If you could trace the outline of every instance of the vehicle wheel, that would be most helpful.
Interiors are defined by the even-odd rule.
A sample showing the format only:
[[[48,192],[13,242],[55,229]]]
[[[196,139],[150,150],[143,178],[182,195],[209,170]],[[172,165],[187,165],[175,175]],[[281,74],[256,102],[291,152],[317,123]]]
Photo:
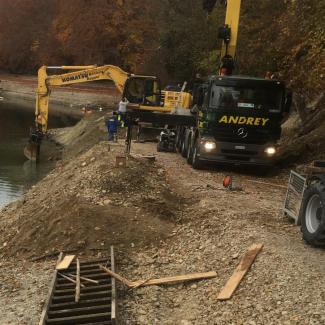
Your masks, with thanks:
[[[191,144],[191,139],[189,139],[189,142],[187,151],[187,155],[186,159],[188,164],[192,164],[193,147]]]
[[[303,236],[304,240],[309,244],[315,246],[325,246],[325,186],[320,182],[316,182],[309,185],[309,187],[305,190],[300,214],[301,225],[301,229]]]
[[[175,146],[177,151],[180,152],[181,152],[182,143],[181,138],[180,131],[178,130],[175,142]]]
[[[198,155],[199,147],[197,142],[196,142],[193,149],[192,158],[192,167],[195,169],[202,169],[203,165],[203,162],[199,159]]]
[[[181,151],[180,152],[183,158],[184,157],[185,158],[187,154],[186,150],[185,141],[182,141],[181,147]]]
[[[185,158],[187,158],[187,152],[189,145],[190,132],[189,130],[185,130],[185,132],[183,136],[182,147],[181,151],[181,155]]]

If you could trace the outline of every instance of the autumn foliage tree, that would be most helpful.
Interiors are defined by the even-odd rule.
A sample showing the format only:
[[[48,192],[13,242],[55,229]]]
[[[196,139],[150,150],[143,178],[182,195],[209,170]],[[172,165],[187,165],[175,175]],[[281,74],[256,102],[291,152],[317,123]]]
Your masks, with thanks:
[[[1,67],[13,72],[32,72],[42,64],[101,64],[116,64],[129,69],[136,70],[146,59],[148,52],[155,42],[154,36],[156,27],[150,11],[150,0],[139,1],[135,0],[73,0],[66,1],[60,0],[0,0],[0,61]]]

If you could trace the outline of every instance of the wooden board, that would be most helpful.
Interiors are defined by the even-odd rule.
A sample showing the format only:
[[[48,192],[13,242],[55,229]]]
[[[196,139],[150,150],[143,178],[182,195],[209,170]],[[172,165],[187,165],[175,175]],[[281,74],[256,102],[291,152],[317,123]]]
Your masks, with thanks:
[[[141,286],[159,285],[164,284],[176,283],[189,281],[205,279],[213,278],[217,276],[217,272],[211,271],[213,272],[198,273],[169,277],[162,278],[156,279],[152,279],[145,281],[142,280],[134,282],[134,286],[138,287]]]
[[[56,270],[64,270],[68,268],[75,257],[75,255],[68,255],[66,256],[65,256],[61,262],[56,266]]]
[[[80,263],[78,257],[76,261],[77,266],[76,275],[76,283],[75,298],[75,302],[78,303],[80,299]]]
[[[161,278],[157,279],[151,279],[145,280],[131,281],[110,270],[109,269],[102,266],[99,268],[107,272],[108,274],[124,284],[128,287],[131,288],[137,288],[143,286],[157,285],[164,284],[176,283],[196,280],[213,278],[217,276],[217,272],[196,273],[192,274]]]
[[[254,245],[250,246],[248,250],[241,260],[239,264],[230,278],[222,290],[219,294],[217,298],[219,300],[226,300],[230,299],[240,283],[243,278],[248,271],[250,267],[261,250],[263,246],[262,244],[252,244]]]

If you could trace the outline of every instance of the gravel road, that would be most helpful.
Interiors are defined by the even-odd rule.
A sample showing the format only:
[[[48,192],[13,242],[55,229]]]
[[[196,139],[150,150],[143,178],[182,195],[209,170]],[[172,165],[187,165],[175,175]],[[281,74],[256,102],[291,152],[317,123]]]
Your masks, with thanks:
[[[138,249],[134,247],[134,253],[120,265],[120,272],[132,279],[143,279],[196,272],[215,271],[219,274],[215,279],[179,285],[140,288],[133,291],[124,290],[120,302],[120,313],[123,318],[122,324],[201,324],[325,324],[325,251],[307,246],[301,239],[299,229],[283,216],[281,210],[286,190],[282,187],[287,181],[287,172],[274,176],[259,178],[253,175],[233,173],[236,183],[244,190],[230,192],[222,188],[222,178],[230,171],[216,170],[194,171],[178,154],[156,153],[158,163],[165,168],[168,183],[186,198],[188,203],[182,214],[180,221],[171,234],[170,238],[159,245]],[[231,300],[224,302],[217,301],[217,296],[237,265],[241,257],[252,243],[263,243],[264,248]],[[133,146],[135,151],[147,154],[155,152],[154,146],[150,144]],[[272,186],[257,183],[255,181],[276,184]]]

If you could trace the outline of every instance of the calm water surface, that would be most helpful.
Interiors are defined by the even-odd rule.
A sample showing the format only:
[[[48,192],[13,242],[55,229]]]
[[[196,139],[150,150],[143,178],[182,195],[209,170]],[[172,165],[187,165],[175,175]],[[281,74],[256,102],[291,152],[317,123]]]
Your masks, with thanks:
[[[55,162],[51,162],[45,159],[41,160],[41,164],[36,164],[26,159],[23,153],[23,149],[28,142],[29,128],[33,124],[34,114],[32,108],[28,109],[2,101],[0,103],[0,209],[7,204],[21,196],[26,189],[46,175],[54,166]],[[63,115],[59,116],[50,116],[49,125],[52,128],[62,127],[72,125],[77,121]],[[48,151],[55,149],[55,144],[44,141],[41,150],[41,158]]]

